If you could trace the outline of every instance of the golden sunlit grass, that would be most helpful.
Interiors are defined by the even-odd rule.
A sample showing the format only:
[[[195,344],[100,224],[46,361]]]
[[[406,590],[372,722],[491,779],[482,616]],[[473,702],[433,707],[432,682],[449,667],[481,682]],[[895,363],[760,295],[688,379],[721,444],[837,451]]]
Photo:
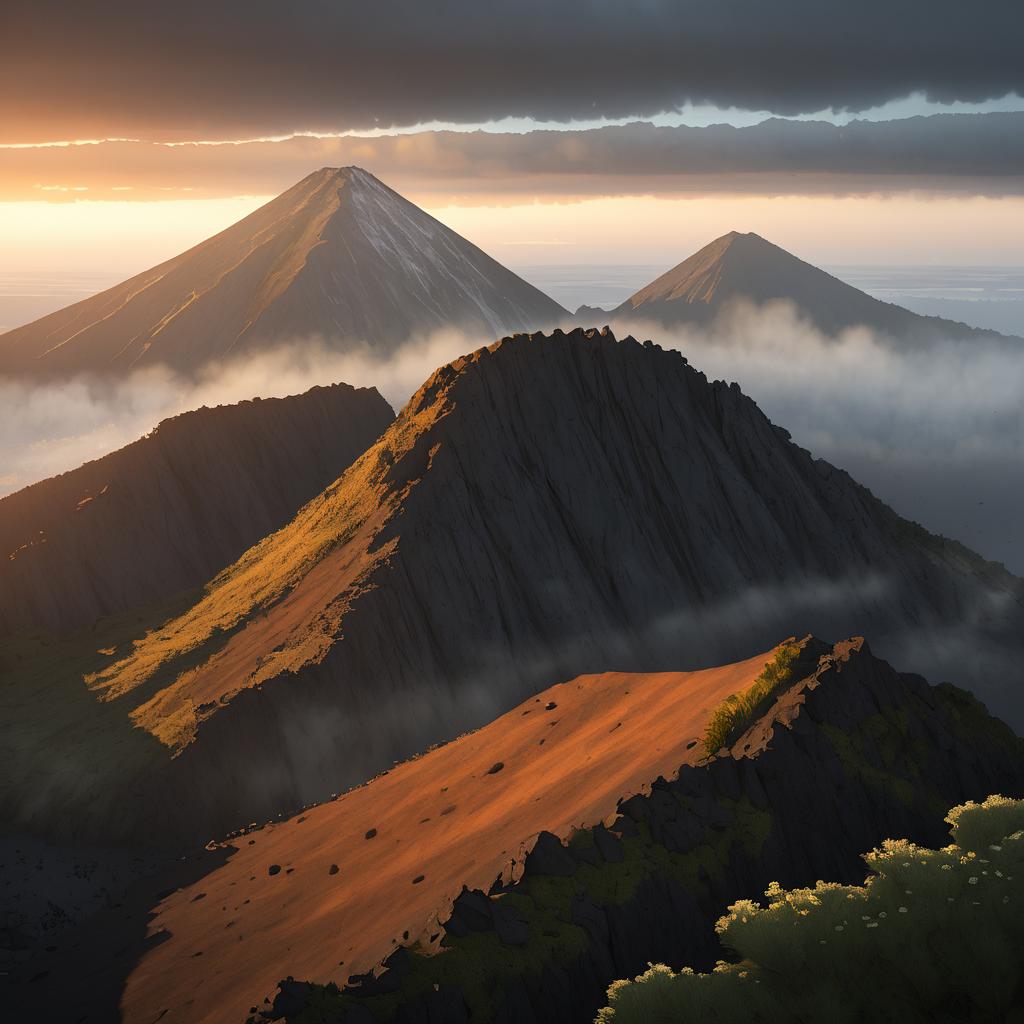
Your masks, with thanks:
[[[255,545],[208,584],[201,599],[184,613],[136,640],[129,655],[85,678],[88,685],[107,701],[144,687],[145,700],[132,713],[132,719],[168,745],[178,749],[190,741],[204,712],[199,706],[229,700],[238,690],[321,660],[333,644],[343,616],[367,575],[393,552],[397,539],[374,543],[416,480],[414,471],[406,481],[395,475],[395,466],[405,458],[428,457],[417,450],[419,442],[446,410],[444,401],[417,402],[415,398],[378,443],[353,464],[339,480],[305,506],[286,527]],[[247,627],[274,630],[269,652],[261,658],[229,647],[233,635]],[[304,601],[296,594],[288,613],[272,624],[264,614],[287,599],[305,584],[327,595],[327,601]],[[323,561],[334,555],[331,566]]]
[[[713,756],[745,727],[749,726],[764,709],[769,699],[791,680],[794,668],[802,649],[801,645],[791,638],[779,646],[770,660],[751,686],[745,690],[731,695],[721,702],[712,713],[705,731],[703,745],[707,756]]]

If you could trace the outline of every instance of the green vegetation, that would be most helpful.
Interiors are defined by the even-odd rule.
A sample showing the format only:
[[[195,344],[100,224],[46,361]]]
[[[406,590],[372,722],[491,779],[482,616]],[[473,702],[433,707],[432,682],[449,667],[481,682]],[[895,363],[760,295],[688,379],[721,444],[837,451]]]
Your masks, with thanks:
[[[791,680],[802,649],[802,645],[790,639],[779,646],[771,659],[750,687],[724,699],[711,714],[703,739],[703,748],[707,757],[713,756],[759,717],[781,688]]]
[[[1024,842],[1024,801],[992,796],[981,804],[969,803],[950,810],[953,844],[937,851],[919,847],[905,840],[889,840],[865,857],[872,874],[861,887],[820,882],[812,889],[785,891],[774,883],[766,890],[767,906],[746,900],[735,903],[715,927],[724,946],[736,953],[740,963],[720,962],[712,973],[676,972],[658,964],[633,981],[618,981],[609,988],[609,1005],[599,1012],[597,1024],[720,1024],[893,1021],[904,1023],[1024,1021]]]
[[[887,709],[883,712],[861,720],[855,727],[845,728],[823,723],[820,728],[846,769],[852,776],[858,776],[870,788],[894,797],[907,807],[912,809],[918,801],[929,800],[928,810],[937,817],[943,813],[947,802],[937,800],[933,792],[920,784],[920,765],[927,762],[927,746],[911,739],[905,713]]]

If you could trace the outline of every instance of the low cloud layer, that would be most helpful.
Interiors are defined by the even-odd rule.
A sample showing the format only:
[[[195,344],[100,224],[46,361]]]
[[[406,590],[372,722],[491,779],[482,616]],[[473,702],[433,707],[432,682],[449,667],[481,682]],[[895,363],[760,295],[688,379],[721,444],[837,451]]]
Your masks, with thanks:
[[[903,349],[863,328],[848,329],[833,340],[808,325],[789,304],[780,302],[757,308],[742,303],[725,310],[710,330],[667,329],[638,321],[629,325],[635,336],[655,339],[664,347],[676,347],[711,379],[735,380],[773,421],[792,432],[794,440],[818,456],[844,469],[904,515],[1024,574],[1024,407],[1024,347],[938,341],[925,349]]]
[[[229,404],[255,397],[268,398],[299,394],[316,385],[341,382],[378,389],[394,408],[399,409],[433,370],[483,343],[456,331],[443,331],[409,342],[391,358],[378,357],[369,346],[353,353],[339,354],[317,339],[298,340],[269,352],[208,365],[192,379],[158,365],[115,380],[82,375],[61,383],[35,384],[0,378],[0,496],[76,467],[138,439],[167,417],[203,406]]]
[[[709,377],[738,381],[773,421],[789,429],[798,443],[845,470],[902,514],[1024,573],[1024,409],[1024,349],[952,343],[918,351],[900,350],[864,329],[847,330],[837,340],[822,336],[785,303],[758,308],[740,305],[727,310],[709,330],[676,330],[640,323],[630,325],[634,334],[680,350]],[[314,385],[337,381],[377,388],[397,410],[436,367],[490,340],[453,331],[410,342],[391,359],[378,358],[370,348],[343,356],[316,340],[296,342],[272,353],[209,367],[193,382],[158,367],[113,383],[82,377],[61,385],[36,387],[0,380],[0,495],[102,455],[141,436],[163,418],[199,406],[299,393]]]
[[[0,200],[147,200],[279,193],[318,167],[357,164],[384,178],[399,190],[431,202],[499,202],[539,196],[570,198],[604,195],[731,193],[826,194],[898,193],[913,190],[959,194],[1024,195],[1024,113],[940,114],[883,122],[857,121],[842,127],[824,122],[769,120],[755,126],[663,127],[642,123],[578,131],[536,131],[524,133],[430,132],[378,137],[294,138],[236,144],[170,146],[149,142],[107,142],[82,146],[0,149]]]
[[[652,115],[691,102],[793,115],[829,108],[859,111],[920,90],[934,100],[976,102],[1024,89],[1024,65],[1019,58],[1023,14],[1017,0],[991,0],[979,6],[956,0],[916,0],[895,4],[870,0],[857,4],[801,0],[772,5],[754,0],[650,0],[638,5],[603,0],[495,0],[491,2],[396,0],[375,4],[231,0],[213,5],[189,0],[162,6],[113,0],[98,6],[59,0],[12,0],[4,6],[4,31],[0,39],[0,122],[4,142],[107,137],[240,138],[302,130],[329,131],[441,121],[476,123],[509,116],[551,120]]]

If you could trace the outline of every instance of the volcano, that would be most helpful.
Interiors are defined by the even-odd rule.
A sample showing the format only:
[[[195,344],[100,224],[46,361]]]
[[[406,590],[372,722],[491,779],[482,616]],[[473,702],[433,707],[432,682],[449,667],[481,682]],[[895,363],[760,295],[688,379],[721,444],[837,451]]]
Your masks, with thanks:
[[[0,336],[0,374],[58,377],[79,372],[114,373],[158,363],[191,373],[209,361],[285,342],[314,339],[340,351],[369,345],[385,354],[409,339],[447,327],[495,337],[510,331],[552,326],[568,314],[558,304],[359,167],[322,168],[236,224],[182,254],[115,287]]]
[[[797,312],[830,337],[849,327],[865,326],[890,339],[921,343],[933,339],[1006,340],[1003,335],[942,318],[922,316],[897,305],[880,301],[797,257],[755,233],[731,232],[713,241],[629,297],[608,315],[614,322],[647,321],[669,327],[687,324],[708,325],[727,307],[740,301],[761,305],[781,300],[792,304]],[[579,314],[590,317],[595,311],[584,307]]]

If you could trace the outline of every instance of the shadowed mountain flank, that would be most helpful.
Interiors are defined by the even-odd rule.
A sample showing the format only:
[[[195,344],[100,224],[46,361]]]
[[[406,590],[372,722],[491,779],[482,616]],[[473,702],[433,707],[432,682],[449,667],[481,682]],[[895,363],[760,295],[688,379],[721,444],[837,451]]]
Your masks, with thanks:
[[[233,837],[205,853],[210,862],[226,857],[222,865],[155,905],[148,933],[167,937],[147,951],[129,977],[122,1004],[126,1022],[147,1021],[166,1008],[168,1024],[242,1020],[256,991],[269,995],[279,979],[282,951],[290,947],[288,970],[306,977],[339,978],[369,970],[390,954],[404,932],[429,944],[463,886],[486,889],[497,876],[521,873],[523,860],[543,829],[567,839],[573,829],[614,815],[619,801],[649,790],[650,781],[700,759],[699,738],[711,708],[731,693],[750,684],[772,653],[767,652],[741,663],[692,673],[606,674],[582,677],[551,687],[477,731],[399,765],[362,786],[285,820]],[[179,983],[183,967],[198,985],[185,991]]]
[[[341,351],[368,344],[387,352],[412,337],[450,326],[493,336],[509,331],[550,327],[567,314],[555,302],[359,167],[322,168],[239,222],[188,251],[109,290],[0,336],[0,374],[58,377],[78,372],[119,373],[141,366],[161,363],[188,374],[210,361],[280,342],[316,338]]]
[[[157,828],[202,838],[361,781],[391,762],[491,719],[553,679],[596,671],[695,668],[746,658],[787,634],[875,632],[879,649],[974,688],[1011,720],[1021,722],[1019,651],[1024,615],[1020,580],[962,547],[901,519],[848,476],[791,443],[736,386],[710,382],[679,354],[599,331],[510,337],[437,370],[380,440],[290,522],[218,575],[189,609],[93,663],[88,692],[105,708],[113,707],[166,751],[151,775],[163,811],[153,822],[145,804],[129,814],[119,805],[114,826],[123,831]],[[112,793],[69,812],[98,824]]]
[[[670,326],[708,324],[729,304],[742,301],[760,305],[779,300],[791,302],[798,312],[826,335],[834,335],[847,328],[863,326],[895,340],[919,343],[934,339],[1006,340],[1003,335],[941,318],[918,315],[900,306],[878,300],[795,256],[754,233],[732,232],[715,240],[632,295],[608,315],[614,320],[644,320]]]
[[[932,687],[918,676],[897,672],[857,638],[830,646],[810,638],[802,642],[808,660],[746,732],[711,759],[682,759],[679,769],[652,779],[650,789],[619,801],[616,815],[586,823],[567,838],[556,828],[537,837],[514,883],[503,877],[486,886],[467,886],[436,930],[434,943],[409,941],[389,957],[383,973],[358,975],[345,984],[344,967],[305,973],[291,970],[299,961],[280,956],[282,983],[276,999],[249,1020],[312,1024],[318,1020],[530,1024],[588,1024],[604,1001],[609,979],[637,975],[651,962],[686,963],[709,969],[722,953],[713,926],[724,907],[740,898],[757,898],[771,882],[795,888],[825,877],[859,884],[866,871],[859,852],[895,836],[938,847],[948,838],[941,818],[950,805],[996,792],[1020,792],[1024,781],[1023,743],[968,695],[948,685]],[[940,887],[921,892],[900,899],[923,916]]]
[[[377,390],[336,384],[284,399],[256,400],[186,413],[164,421],[142,439],[104,457],[0,499],[0,636],[33,627],[61,634],[113,614],[156,603],[203,584],[255,542],[286,524],[303,504],[318,493],[384,432],[395,416]]]
[[[326,1021],[591,1021],[610,978],[642,970],[648,959],[702,963],[715,952],[712,924],[726,902],[758,893],[771,880],[797,885],[823,876],[857,879],[862,864],[854,852],[896,834],[932,842],[941,806],[1024,785],[1023,743],[965,692],[893,670],[858,638],[831,646],[808,636],[738,663],[694,672],[604,673],[553,685],[482,728],[395,766],[362,786],[280,821],[247,828],[188,856],[190,879],[160,872],[135,888],[130,907],[146,928],[125,944],[104,931],[105,917],[86,926],[76,951],[46,960],[53,981],[46,993],[21,986],[35,1012],[66,1003],[84,1023],[104,1020],[101,996],[121,976],[120,1014],[124,1023],[204,1024],[241,1019],[253,1005],[298,1024]],[[717,707],[782,663],[774,690],[753,716],[709,758],[702,743]],[[284,983],[272,1007],[264,1000],[284,974],[305,980]],[[30,962],[16,972],[20,981],[38,968]]]

